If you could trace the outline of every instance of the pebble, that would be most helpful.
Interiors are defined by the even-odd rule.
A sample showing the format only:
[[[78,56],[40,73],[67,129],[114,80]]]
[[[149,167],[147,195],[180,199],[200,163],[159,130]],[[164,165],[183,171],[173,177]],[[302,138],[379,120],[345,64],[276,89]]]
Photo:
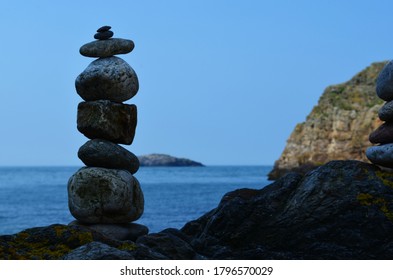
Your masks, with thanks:
[[[128,145],[132,144],[134,138],[137,121],[137,107],[133,105],[117,103],[106,100],[100,100],[98,101],[82,102],[78,104],[77,117],[77,129],[83,134],[90,139],[95,139],[95,138],[108,140],[115,143]]]
[[[385,122],[369,135],[369,141],[374,144],[382,144],[393,143],[393,122]]]
[[[95,39],[102,40],[106,40],[111,38],[112,36],[113,38],[114,33],[111,31],[106,31],[104,32],[96,33],[94,36]]]
[[[96,32],[105,32],[110,30],[111,28],[111,26],[103,26],[99,28],[98,28]]]
[[[88,66],[76,79],[75,84],[76,90],[83,100],[88,101],[100,100],[104,99],[116,102],[123,102],[128,100],[135,96],[139,89],[139,82],[136,74],[129,64],[122,59],[114,56],[95,60],[91,63]]]
[[[139,167],[139,162],[138,157],[126,149],[112,142],[102,139],[94,139],[88,141],[80,147],[78,152],[78,156],[86,166],[93,167],[101,167],[115,169],[123,169],[128,171],[132,174],[134,174],[138,171]]]
[[[380,73],[376,81],[376,90],[378,97],[386,101],[390,101],[393,100],[393,61],[389,61],[384,67]]]
[[[92,224],[97,223],[107,223],[111,224],[122,223],[128,223],[136,220],[142,215],[144,208],[144,198],[138,180],[127,171],[94,167],[84,167],[77,171],[69,180],[67,188],[68,192],[68,201],[70,212],[76,219],[82,223]]]
[[[384,167],[393,168],[393,143],[389,143],[389,144],[380,145],[378,146],[374,146],[367,148],[366,153],[367,158],[373,163]]]

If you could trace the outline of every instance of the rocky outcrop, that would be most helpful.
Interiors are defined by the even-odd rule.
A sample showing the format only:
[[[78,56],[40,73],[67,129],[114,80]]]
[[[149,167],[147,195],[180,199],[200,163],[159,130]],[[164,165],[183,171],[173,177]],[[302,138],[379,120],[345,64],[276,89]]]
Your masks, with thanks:
[[[239,189],[226,194],[217,207],[196,220],[188,223],[181,229],[168,229],[139,237],[135,240],[119,240],[90,228],[74,225],[54,225],[46,227],[29,229],[14,235],[0,236],[0,259],[167,259],[393,259],[393,174],[385,172],[374,165],[358,161],[332,161],[304,175],[297,173],[290,173],[262,189]]]
[[[144,155],[137,157],[139,158],[140,166],[203,166],[203,164],[189,159],[183,158],[179,158],[163,154],[150,154],[148,155]]]
[[[318,104],[307,117],[306,121],[297,125],[287,141],[287,145],[280,157],[275,163],[273,170],[269,173],[269,179],[276,179],[288,172],[295,171],[304,173],[331,160],[341,160],[348,159],[368,161],[365,155],[366,148],[370,146],[368,135],[382,123],[378,118],[378,111],[383,104],[376,94],[376,80],[385,63],[380,63],[374,63],[356,75],[348,82],[327,87],[319,100]]]

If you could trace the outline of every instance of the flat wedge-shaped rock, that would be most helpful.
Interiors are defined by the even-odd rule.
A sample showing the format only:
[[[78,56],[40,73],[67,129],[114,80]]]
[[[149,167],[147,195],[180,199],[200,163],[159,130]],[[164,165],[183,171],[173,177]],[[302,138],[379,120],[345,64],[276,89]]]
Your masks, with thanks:
[[[96,223],[128,223],[136,220],[142,215],[144,208],[144,198],[138,181],[128,171],[93,167],[84,167],[79,170],[69,179],[68,186],[68,200],[70,212],[78,221],[89,224]]]
[[[132,98],[137,92],[139,88],[139,84],[137,76],[135,72],[129,64],[120,58],[112,56],[112,57],[98,59],[89,64],[87,68],[78,76],[75,82],[76,92],[86,101],[91,101],[103,99],[110,100],[116,102],[123,102]]]
[[[114,55],[130,53],[134,48],[134,43],[132,40],[117,38],[110,38],[112,39],[93,41],[82,46],[79,51],[81,55],[88,57],[109,57]]]
[[[139,168],[139,161],[138,157],[126,149],[112,142],[106,140],[100,139],[94,139],[89,141],[79,148],[78,156],[86,166],[92,167],[101,167],[115,169],[123,169],[128,171],[132,174],[136,173]]]
[[[82,102],[78,105],[77,122],[77,129],[88,138],[93,139],[97,138],[111,141],[111,142],[130,145],[133,141],[137,122],[137,107],[134,105],[122,104],[111,102],[107,100],[98,100],[100,101]]]

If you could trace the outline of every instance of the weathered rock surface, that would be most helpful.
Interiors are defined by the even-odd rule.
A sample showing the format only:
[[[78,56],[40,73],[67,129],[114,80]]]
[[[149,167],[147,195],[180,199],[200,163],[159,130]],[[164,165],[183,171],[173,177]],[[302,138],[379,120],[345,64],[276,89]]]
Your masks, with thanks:
[[[125,250],[121,250],[100,242],[94,241],[81,246],[62,257],[63,260],[130,260],[134,259],[133,255]]]
[[[90,140],[81,146],[78,152],[78,156],[86,166],[93,167],[101,167],[115,169],[123,169],[128,171],[132,174],[136,173],[139,168],[139,162],[138,157],[126,149],[116,144],[106,140],[100,139],[94,139]]]
[[[144,207],[144,198],[138,180],[127,171],[94,167],[84,167],[79,170],[69,179],[68,186],[68,199],[70,212],[76,219],[82,223],[128,223],[136,220],[142,215]]]
[[[143,155],[138,157],[141,166],[203,166],[203,164],[189,159],[173,157],[168,155],[162,154],[151,154],[147,155]]]
[[[139,224],[135,223],[119,224],[85,224],[81,223],[76,220],[70,223],[70,225],[77,225],[81,227],[85,227],[92,230],[99,232],[109,238],[122,241],[128,240],[135,241],[140,237],[148,234],[149,230],[146,226]]]
[[[379,98],[380,98],[386,101],[390,101],[393,100],[393,74],[392,76],[393,70],[393,61],[389,61],[383,68],[376,82],[376,92]]]
[[[382,106],[378,112],[378,117],[379,115],[380,120],[385,121],[393,121],[393,101],[389,101]]]
[[[381,144],[392,143],[393,141],[393,122],[385,122],[369,135],[369,141],[372,143],[377,144]]]
[[[350,159],[368,161],[365,155],[365,151],[370,145],[368,138],[370,133],[376,129],[381,123],[377,116],[377,112],[383,103],[376,94],[376,80],[385,63],[374,63],[356,75],[348,82],[327,87],[319,100],[318,104],[307,117],[306,121],[297,125],[287,141],[285,148],[279,159],[275,162],[275,166],[269,175],[269,179],[276,179],[288,172],[293,171],[304,173],[331,160],[341,160]]]
[[[218,207],[198,219],[187,224],[182,230],[191,240],[190,244],[197,252],[210,258],[219,259],[233,258],[282,259],[392,259],[393,252],[393,175],[383,172],[373,165],[355,161],[333,161],[303,176],[293,173],[288,175],[261,190],[242,189],[226,194]]]
[[[169,229],[138,238],[136,242],[112,240],[94,230],[76,226],[65,226],[57,225],[35,229],[30,229],[14,235],[0,236],[0,259],[128,259],[295,259],[364,259],[393,260],[393,174],[382,171],[377,166],[357,161],[333,161],[310,172],[304,176],[298,173],[291,173],[281,178],[263,189],[241,189],[230,192],[225,195],[218,206],[198,219],[187,223],[181,230]]]
[[[100,41],[93,41],[82,46],[79,51],[81,55],[88,57],[103,58],[121,54],[126,54],[131,52],[134,48],[134,43],[132,40],[117,38],[111,38],[111,39]]]
[[[83,102],[78,104],[77,121],[77,127],[80,132],[90,139],[94,139],[96,138],[108,140],[112,142],[130,145],[133,141],[135,135],[135,131],[137,123],[137,108],[135,105],[121,104],[104,100],[97,101]]]
[[[89,64],[87,68],[76,78],[75,85],[77,93],[86,101],[92,101],[104,99],[116,102],[122,102],[131,99],[137,92],[139,88],[139,82],[136,74],[129,64],[122,59],[114,56],[98,59]],[[106,42],[111,40],[96,41],[98,42]]]

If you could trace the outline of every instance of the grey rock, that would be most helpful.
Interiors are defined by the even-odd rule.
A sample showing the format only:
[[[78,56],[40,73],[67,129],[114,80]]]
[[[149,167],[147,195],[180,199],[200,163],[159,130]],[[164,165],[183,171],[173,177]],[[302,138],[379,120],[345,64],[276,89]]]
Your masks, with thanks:
[[[70,223],[69,225],[75,225],[92,230],[96,231],[111,239],[119,240],[122,241],[127,240],[136,241],[140,237],[148,234],[149,230],[146,226],[139,224],[135,223],[119,224],[83,224],[76,220]]]
[[[106,40],[112,37],[113,37],[114,33],[111,31],[102,31],[104,32],[99,32],[94,35],[94,38],[100,40]]]
[[[82,56],[89,57],[93,57],[97,58],[98,57],[103,58],[121,54],[126,54],[131,52],[134,48],[134,42],[131,40],[119,38],[110,38],[112,39],[93,41],[88,43],[82,46],[79,51]]]
[[[379,115],[380,120],[385,121],[393,121],[393,101],[390,101],[386,103],[379,109],[378,113],[378,117]]]
[[[122,102],[130,99],[137,93],[139,86],[137,75],[128,63],[120,58],[112,56],[114,57],[101,58],[94,61],[76,78],[75,85],[77,93],[86,101],[92,101],[104,99],[116,102]]]
[[[393,61],[389,61],[384,67],[380,73],[376,81],[376,92],[379,98],[380,98],[386,101],[390,101],[393,100]]]
[[[109,31],[111,28],[111,26],[103,26],[99,28],[98,27],[97,32],[102,32]]]
[[[132,254],[126,251],[115,248],[103,243],[94,241],[77,248],[73,250],[61,258],[64,260],[133,260],[134,258]]]
[[[128,171],[132,174],[136,173],[139,168],[139,162],[138,157],[126,149],[112,142],[102,139],[94,139],[89,141],[79,148],[78,156],[86,166],[92,167],[100,167],[116,169],[123,169]]]
[[[369,141],[372,143],[376,144],[380,144],[393,143],[393,122],[385,122],[369,135]]]
[[[179,158],[164,154],[150,154],[148,155],[143,155],[138,157],[141,166],[194,166],[204,166],[203,164],[189,159],[183,158]]]
[[[144,207],[144,198],[138,180],[127,171],[94,167],[84,167],[79,170],[69,179],[68,186],[68,203],[71,214],[80,222],[89,224],[96,223],[128,223],[136,220],[142,215]]]
[[[387,144],[376,146],[369,147],[366,151],[366,155],[369,160],[373,163],[382,166],[390,168],[393,168],[393,143],[388,143],[390,144]]]
[[[97,138],[112,141],[112,142],[130,145],[133,141],[137,122],[137,107],[134,105],[122,104],[111,102],[107,100],[98,100],[100,101],[82,102],[78,105],[77,120],[77,129],[88,138],[93,139]]]

